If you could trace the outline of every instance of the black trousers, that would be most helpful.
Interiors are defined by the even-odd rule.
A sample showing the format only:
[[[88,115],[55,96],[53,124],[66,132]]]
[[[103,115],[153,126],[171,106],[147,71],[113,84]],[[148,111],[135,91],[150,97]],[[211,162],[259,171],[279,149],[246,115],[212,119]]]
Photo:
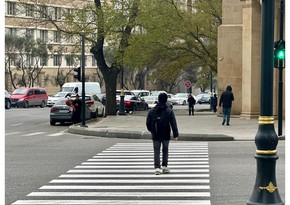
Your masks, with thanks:
[[[192,115],[190,114],[194,115],[194,106],[189,106],[189,115]]]

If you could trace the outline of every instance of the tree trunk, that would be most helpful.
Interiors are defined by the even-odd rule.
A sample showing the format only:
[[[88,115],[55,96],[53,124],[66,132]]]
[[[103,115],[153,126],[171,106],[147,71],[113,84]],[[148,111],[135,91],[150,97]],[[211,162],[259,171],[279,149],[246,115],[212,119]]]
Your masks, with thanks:
[[[119,70],[115,68],[111,68],[108,72],[102,72],[104,78],[106,89],[106,115],[116,115],[116,94],[117,82],[117,78],[119,71]]]

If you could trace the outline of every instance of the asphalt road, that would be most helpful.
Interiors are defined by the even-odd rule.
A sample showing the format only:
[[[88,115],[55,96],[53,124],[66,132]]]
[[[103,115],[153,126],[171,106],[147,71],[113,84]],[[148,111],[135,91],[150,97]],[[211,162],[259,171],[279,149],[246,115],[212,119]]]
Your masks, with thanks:
[[[49,126],[49,108],[37,108],[21,109],[13,108],[5,111],[5,200],[2,204],[10,204],[18,200],[25,199],[26,195],[39,189],[39,188],[95,155],[120,142],[128,142],[132,143],[151,142],[150,140],[110,139],[94,137],[89,137],[67,133],[68,125]],[[251,195],[255,181],[256,173],[256,161],[254,157],[256,148],[254,142],[208,142],[209,159],[210,187],[210,199],[212,205],[222,205],[229,204],[234,205],[245,204]],[[285,141],[280,141],[277,149],[279,158],[277,162],[276,171],[277,180],[279,191],[283,201],[285,197]]]

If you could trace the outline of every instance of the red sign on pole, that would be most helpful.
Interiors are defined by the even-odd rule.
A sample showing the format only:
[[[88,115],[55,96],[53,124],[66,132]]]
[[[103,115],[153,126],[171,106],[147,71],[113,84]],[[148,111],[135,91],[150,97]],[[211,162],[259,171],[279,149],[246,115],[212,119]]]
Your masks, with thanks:
[[[185,88],[191,88],[192,87],[192,83],[188,80],[187,79],[184,83]]]

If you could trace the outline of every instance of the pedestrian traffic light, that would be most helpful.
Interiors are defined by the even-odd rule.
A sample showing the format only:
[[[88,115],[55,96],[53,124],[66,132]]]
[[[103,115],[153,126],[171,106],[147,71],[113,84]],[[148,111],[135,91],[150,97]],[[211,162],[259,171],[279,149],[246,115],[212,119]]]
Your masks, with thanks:
[[[280,41],[275,41],[274,44],[274,67],[277,68],[281,68],[279,67],[284,68],[285,66],[285,41],[283,40],[278,40]]]
[[[283,60],[285,59],[285,41],[281,40],[280,40],[278,45],[277,56],[278,59]]]
[[[74,72],[77,72],[74,74],[74,78],[81,82],[81,67],[78,67],[74,69]]]

